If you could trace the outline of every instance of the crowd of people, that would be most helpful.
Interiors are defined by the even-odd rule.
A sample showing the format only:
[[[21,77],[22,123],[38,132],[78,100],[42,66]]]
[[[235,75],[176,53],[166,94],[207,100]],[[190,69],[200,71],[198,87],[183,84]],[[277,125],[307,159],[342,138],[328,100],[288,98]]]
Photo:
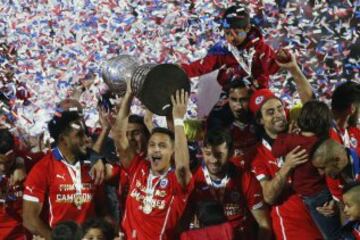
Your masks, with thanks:
[[[218,70],[217,79],[223,90],[219,100],[205,120],[199,120],[196,137],[191,139],[185,130],[190,124],[184,119],[190,94],[181,88],[171,96],[172,112],[167,118],[167,128],[155,126],[152,122],[150,113],[142,117],[131,113],[130,109],[134,96],[130,83],[119,104],[99,111],[101,128],[93,132],[86,126],[82,106],[76,99],[65,99],[57,104],[56,112],[47,125],[52,142],[36,153],[27,149],[5,124],[0,127],[0,239],[9,239],[228,239],[360,239],[360,126],[360,82],[356,79],[339,84],[332,93],[331,106],[317,99],[294,54],[284,48],[276,52],[266,44],[258,28],[251,24],[249,13],[244,6],[231,6],[223,12],[222,25],[226,40],[212,47],[204,58],[194,62],[179,64],[190,78]],[[276,74],[281,69],[290,72],[302,105],[301,109],[292,109],[269,89],[270,75]]]

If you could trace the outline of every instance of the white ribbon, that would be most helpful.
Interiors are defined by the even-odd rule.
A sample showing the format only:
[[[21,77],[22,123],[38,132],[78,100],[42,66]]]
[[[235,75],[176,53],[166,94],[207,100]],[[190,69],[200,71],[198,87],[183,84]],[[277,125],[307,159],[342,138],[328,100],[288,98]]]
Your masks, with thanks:
[[[143,201],[144,204],[143,207],[147,205],[151,207],[152,210],[152,201],[154,196],[155,190],[155,189],[160,182],[166,177],[170,169],[168,169],[163,175],[159,176],[158,180],[153,185],[153,180],[158,176],[153,175],[153,174],[150,169],[149,175],[147,179],[147,184],[146,189],[145,191],[146,195]]]
[[[211,178],[208,170],[206,166],[202,168],[204,175],[206,183],[210,186],[216,188],[222,188],[226,186],[230,179],[227,174],[225,177],[221,179],[220,183],[218,184],[214,182]]]
[[[239,64],[246,73],[250,76],[252,75],[251,73],[253,57],[255,53],[256,52],[254,48],[250,48],[249,50],[244,50],[241,52],[234,46],[233,45],[229,43],[228,45],[228,49],[233,55]]]
[[[72,182],[74,185],[76,192],[75,196],[74,197],[74,203],[77,196],[81,197],[81,203],[83,202],[81,192],[82,188],[81,171],[81,162],[79,161],[76,162],[75,165],[72,165],[68,163],[62,155],[60,151],[59,152],[61,155],[63,160],[61,160],[65,165],[72,180]],[[82,207],[80,206],[76,206],[80,209]]]

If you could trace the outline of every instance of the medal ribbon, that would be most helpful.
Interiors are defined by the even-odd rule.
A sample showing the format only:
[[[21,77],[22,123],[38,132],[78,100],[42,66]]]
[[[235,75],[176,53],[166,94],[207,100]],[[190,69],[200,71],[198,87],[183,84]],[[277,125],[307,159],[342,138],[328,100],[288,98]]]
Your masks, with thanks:
[[[209,187],[210,185],[210,189],[211,193],[215,198],[217,200],[221,203],[223,202],[225,190],[226,186],[230,179],[227,174],[224,178],[222,178],[219,184],[215,183],[211,178],[208,170],[206,166],[203,166],[202,168],[205,179],[206,182]]]
[[[74,185],[76,190],[76,194],[79,195],[79,194],[81,195],[82,184],[81,181],[81,168],[80,161],[77,162],[74,166],[67,163],[68,162],[63,161],[66,166],[70,176]]]
[[[252,76],[251,72],[253,56],[255,54],[255,50],[253,49],[246,51],[247,50],[243,50],[243,57],[241,54],[239,50],[231,44],[229,42],[228,46],[228,49],[233,55],[239,64],[242,68],[248,75],[248,76]],[[247,61],[246,63],[245,61],[245,57]]]
[[[151,204],[151,199],[152,201],[155,191],[155,189],[162,179],[164,179],[167,175],[170,169],[163,174],[164,175],[159,176],[158,180],[153,185],[153,179],[157,177],[156,176],[152,174],[151,170],[150,169],[149,175],[147,179],[146,194],[146,196],[144,200],[144,204],[149,203],[147,204]]]
[[[79,195],[80,197],[81,195],[82,186],[81,175],[81,165],[80,161],[77,161],[75,165],[72,165],[67,162],[63,156],[58,148],[57,149],[53,149],[60,155],[62,159],[61,160],[65,165],[72,180],[72,182],[74,185],[76,192],[75,196]]]

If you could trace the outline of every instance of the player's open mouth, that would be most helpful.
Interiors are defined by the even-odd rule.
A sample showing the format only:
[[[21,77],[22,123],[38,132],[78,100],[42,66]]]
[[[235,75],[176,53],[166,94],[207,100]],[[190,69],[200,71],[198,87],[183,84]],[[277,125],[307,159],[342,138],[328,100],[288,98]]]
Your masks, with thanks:
[[[151,156],[151,159],[153,162],[161,160],[161,157],[159,156]]]

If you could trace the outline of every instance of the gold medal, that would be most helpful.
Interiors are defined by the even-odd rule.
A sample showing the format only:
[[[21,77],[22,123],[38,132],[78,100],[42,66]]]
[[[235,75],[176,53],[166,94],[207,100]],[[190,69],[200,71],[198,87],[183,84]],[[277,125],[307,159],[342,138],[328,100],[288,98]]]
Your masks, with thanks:
[[[77,193],[76,195],[75,193],[74,199],[74,203],[77,208],[80,209],[84,202],[83,198],[81,194]]]

